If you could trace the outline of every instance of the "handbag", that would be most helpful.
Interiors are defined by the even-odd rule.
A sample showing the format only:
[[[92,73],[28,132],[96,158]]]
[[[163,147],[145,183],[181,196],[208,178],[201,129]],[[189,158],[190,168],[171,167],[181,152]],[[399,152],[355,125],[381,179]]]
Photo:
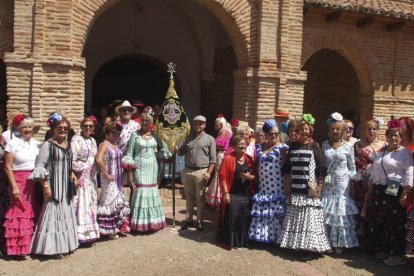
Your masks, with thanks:
[[[385,148],[381,161],[381,165],[383,169],[384,173],[386,177],[386,181],[387,185],[385,192],[388,195],[392,196],[396,196],[398,195],[399,187],[400,187],[402,182],[402,178],[398,178],[389,176],[388,175],[383,165],[383,158],[385,154],[386,150]]]

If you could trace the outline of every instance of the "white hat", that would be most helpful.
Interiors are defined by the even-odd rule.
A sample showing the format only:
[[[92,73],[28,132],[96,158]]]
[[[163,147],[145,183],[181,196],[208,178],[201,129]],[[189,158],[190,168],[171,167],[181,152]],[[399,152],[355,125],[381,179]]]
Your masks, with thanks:
[[[121,112],[119,112],[121,108],[128,107],[132,109],[133,110],[132,113],[133,114],[137,112],[137,108],[135,106],[131,106],[130,102],[126,100],[122,103],[123,104],[117,106],[116,108],[115,106],[115,112],[119,114]]]
[[[195,119],[192,121],[197,121],[206,122],[206,118],[204,116],[200,115],[197,116],[193,118]]]

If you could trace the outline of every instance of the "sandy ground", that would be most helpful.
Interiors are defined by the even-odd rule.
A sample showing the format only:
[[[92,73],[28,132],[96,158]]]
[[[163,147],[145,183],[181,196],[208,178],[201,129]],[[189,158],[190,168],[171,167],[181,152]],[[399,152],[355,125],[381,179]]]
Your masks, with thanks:
[[[116,240],[101,240],[89,248],[81,248],[65,259],[57,260],[46,257],[32,257],[24,261],[6,258],[0,258],[0,275],[66,275],[74,273],[78,275],[222,275],[368,275],[414,275],[414,258],[409,259],[407,265],[395,267],[387,267],[370,255],[356,250],[348,250],[339,256],[332,254],[315,256],[310,260],[304,261],[302,253],[278,248],[273,245],[254,244],[248,249],[239,249],[228,251],[216,246],[215,241],[216,218],[219,213],[211,211],[206,212],[207,219],[205,225],[207,229],[203,232],[198,232],[193,229],[183,231],[179,231],[179,222],[183,217],[184,212],[180,210],[177,214],[177,224],[176,228],[169,227],[156,233],[146,235],[138,234],[129,235]],[[172,224],[172,211],[167,207],[166,212],[168,224]]]

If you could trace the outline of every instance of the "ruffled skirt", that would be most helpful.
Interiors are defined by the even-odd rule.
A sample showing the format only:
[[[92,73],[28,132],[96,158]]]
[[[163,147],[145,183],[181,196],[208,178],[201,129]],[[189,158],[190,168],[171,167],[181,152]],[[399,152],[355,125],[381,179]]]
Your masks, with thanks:
[[[131,221],[130,226],[131,230],[136,231],[142,232],[151,231],[157,231],[165,227],[166,227],[166,222],[163,208],[157,185],[147,185],[150,187],[145,187],[145,184],[141,184],[139,188],[133,192],[131,204]]]
[[[19,203],[12,198],[9,208],[5,215],[5,221],[4,225],[5,229],[4,235],[5,239],[6,255],[29,255],[31,251],[30,247],[34,230],[35,215],[33,203],[35,190],[35,183],[27,179],[31,172],[29,171],[19,171],[14,173],[16,183],[19,188],[21,194]],[[11,190],[9,194],[12,194]]]
[[[95,241],[99,238],[99,226],[97,222],[97,196],[96,185],[88,179],[81,179],[83,184],[81,188],[80,186],[77,191],[77,195],[74,200],[74,206],[76,206],[76,214],[78,227],[77,228],[78,238],[80,243],[91,243]]]
[[[263,192],[259,192],[252,197],[253,205],[251,214],[252,220],[249,231],[249,239],[255,240],[261,242],[269,243],[273,243],[277,241],[281,228],[283,219],[285,215],[286,211],[286,198],[283,194],[278,195],[275,193],[271,194]]]
[[[59,203],[51,199],[44,201],[40,217],[39,218],[33,238],[31,249],[33,254],[49,255],[62,254],[72,252],[78,248],[79,244],[77,236],[77,225],[75,213],[73,207],[65,201]]]
[[[315,252],[326,252],[331,250],[331,247],[329,243],[325,227],[322,207],[321,202],[318,198],[313,198],[300,194],[291,194],[291,204],[287,206],[287,211],[280,234],[278,241],[281,247]]]
[[[354,216],[358,213],[358,209],[353,200],[349,196],[339,195],[324,195],[322,198],[322,202],[325,218],[325,223],[327,226],[328,237],[332,247],[343,247],[347,248],[356,247],[359,245],[355,228],[357,224]]]
[[[219,183],[219,175],[218,177],[220,166],[224,157],[224,152],[220,152],[218,153],[217,154],[217,163],[216,163],[214,175],[208,188],[205,193],[205,197],[206,203],[207,204],[212,207],[219,207],[221,203],[222,195],[221,189]]]
[[[97,218],[100,234],[105,236],[120,233],[129,233],[129,218],[130,210],[128,202],[121,191],[113,184],[109,190],[110,191],[101,192],[98,202],[97,214]]]

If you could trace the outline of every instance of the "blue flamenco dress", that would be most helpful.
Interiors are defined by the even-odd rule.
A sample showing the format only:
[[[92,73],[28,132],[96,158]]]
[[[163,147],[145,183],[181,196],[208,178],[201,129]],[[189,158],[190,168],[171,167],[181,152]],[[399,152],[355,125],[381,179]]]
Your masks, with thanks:
[[[283,143],[273,147],[269,152],[262,152],[262,145],[256,145],[256,154],[258,165],[259,191],[252,198],[253,204],[251,213],[252,219],[249,231],[249,239],[267,243],[276,243],[286,211],[287,198],[284,192],[284,182],[281,170],[282,169],[283,161],[282,151],[288,150],[288,146]]]
[[[324,212],[325,221],[329,241],[332,247],[342,247],[349,248],[358,246],[358,239],[356,233],[356,220],[354,216],[358,213],[358,209],[354,201],[349,194],[351,177],[355,176],[356,172],[353,147],[349,144],[345,144],[335,149],[331,147],[327,140],[321,145],[325,156],[325,164],[327,168],[327,175],[330,176],[325,182],[321,200]]]

